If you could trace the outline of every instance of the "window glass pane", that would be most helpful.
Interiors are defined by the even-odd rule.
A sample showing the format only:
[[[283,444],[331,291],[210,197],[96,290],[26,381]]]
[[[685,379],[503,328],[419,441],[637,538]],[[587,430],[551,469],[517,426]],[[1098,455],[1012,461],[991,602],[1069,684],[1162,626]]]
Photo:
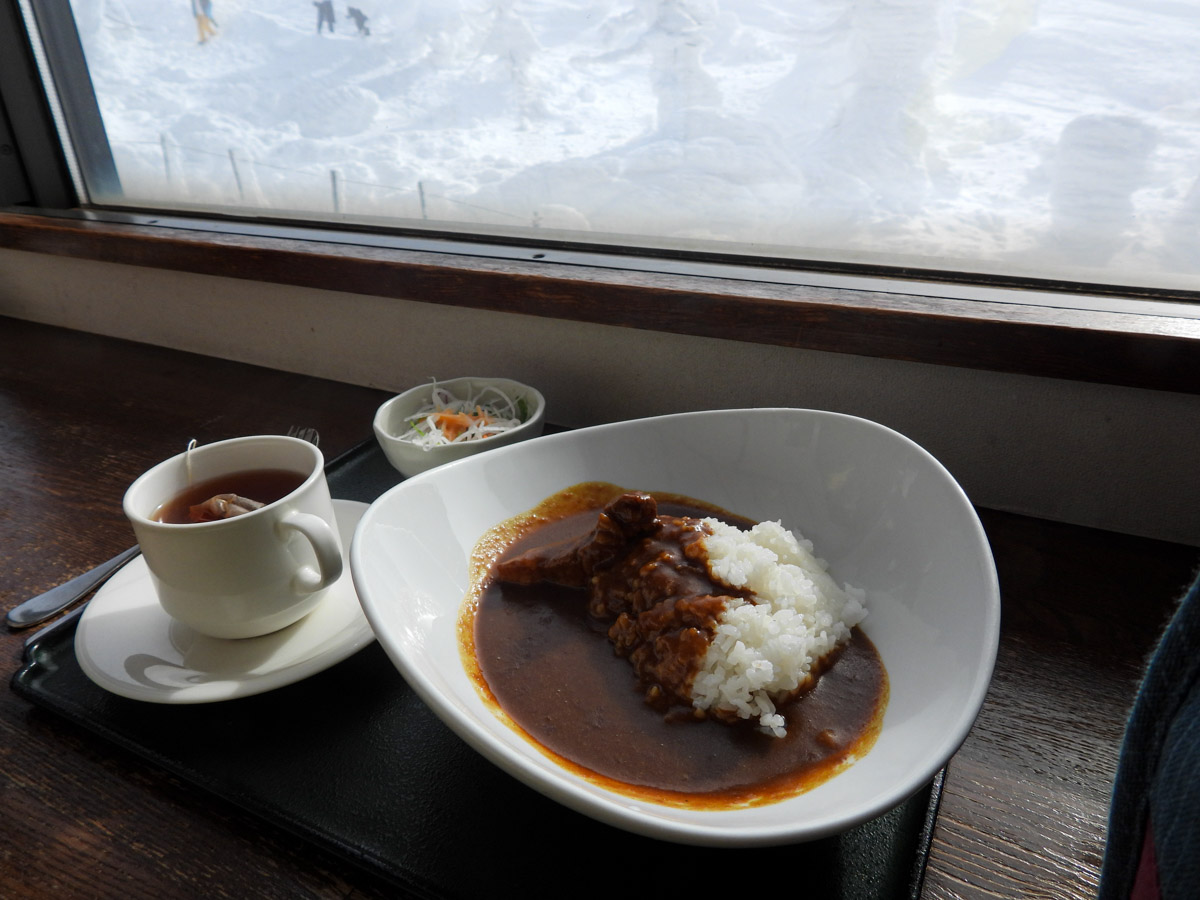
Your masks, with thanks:
[[[592,242],[669,247],[1190,287],[1200,269],[1200,52],[1200,5],[1169,0],[359,0],[361,26],[345,0],[336,0],[329,21],[312,0],[213,0],[208,17],[200,0],[71,0],[80,37],[119,178],[120,190],[93,196],[94,203],[156,207],[236,209],[350,222],[375,220],[488,234],[555,234]]]

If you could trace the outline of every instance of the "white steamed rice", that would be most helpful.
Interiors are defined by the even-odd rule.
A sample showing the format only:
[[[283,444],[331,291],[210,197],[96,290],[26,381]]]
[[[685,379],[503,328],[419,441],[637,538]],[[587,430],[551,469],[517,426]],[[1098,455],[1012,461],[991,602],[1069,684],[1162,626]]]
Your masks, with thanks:
[[[839,585],[828,575],[826,563],[814,556],[811,542],[795,537],[778,522],[762,522],[746,532],[712,518],[705,520],[714,533],[705,539],[711,577],[727,585],[752,591],[758,602],[733,599],[719,618],[717,631],[693,685],[693,703],[696,708],[735,714],[741,718],[757,718],[760,728],[779,737],[787,733],[784,717],[777,712],[774,699],[784,698],[807,680],[817,662],[850,639],[850,630],[866,617],[865,592]]]

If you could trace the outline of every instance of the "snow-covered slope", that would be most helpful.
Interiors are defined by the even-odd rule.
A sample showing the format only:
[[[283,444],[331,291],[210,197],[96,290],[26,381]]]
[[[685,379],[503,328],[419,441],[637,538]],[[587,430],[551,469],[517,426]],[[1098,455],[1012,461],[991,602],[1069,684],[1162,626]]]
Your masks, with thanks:
[[[734,241],[756,252],[835,253],[843,258],[893,258],[920,264],[1040,272],[1062,266],[1107,279],[1195,277],[1200,271],[1200,100],[1200,12],[1192,5],[1166,0],[527,0],[362,0],[371,35],[360,36],[338,0],[336,33],[318,34],[311,0],[215,0],[216,38],[200,45],[188,0],[72,0],[127,202],[239,205],[360,218],[380,216],[460,222],[479,228],[564,228],[596,240],[654,234],[667,242]]]

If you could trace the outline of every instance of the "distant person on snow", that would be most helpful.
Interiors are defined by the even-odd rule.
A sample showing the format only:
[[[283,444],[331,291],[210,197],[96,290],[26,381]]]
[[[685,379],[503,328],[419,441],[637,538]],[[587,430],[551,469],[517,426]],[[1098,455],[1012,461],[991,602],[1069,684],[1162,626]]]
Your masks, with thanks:
[[[314,0],[314,4],[317,8],[318,13],[317,24],[317,33],[320,34],[324,25],[328,25],[329,32],[334,34],[335,17],[333,0]]]
[[[356,23],[357,29],[359,34],[365,37],[370,35],[370,28],[366,25],[368,18],[359,8],[353,7],[347,7],[347,15]]]
[[[212,16],[212,0],[192,0],[192,11],[196,19],[199,39],[199,43],[203,44],[216,34],[216,24]]]

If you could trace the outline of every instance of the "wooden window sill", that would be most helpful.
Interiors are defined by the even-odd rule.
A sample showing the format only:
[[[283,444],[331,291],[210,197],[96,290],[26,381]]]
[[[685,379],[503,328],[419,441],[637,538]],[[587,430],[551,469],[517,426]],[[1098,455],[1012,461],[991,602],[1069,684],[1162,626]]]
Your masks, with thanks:
[[[1188,393],[1200,393],[1200,303],[1190,296],[1155,303],[1149,295],[1110,302],[1105,309],[1044,304],[1036,292],[1014,288],[995,292],[989,301],[938,296],[919,282],[886,282],[886,289],[782,283],[750,276],[727,277],[728,268],[713,267],[714,274],[662,273],[575,262],[556,262],[567,254],[531,250],[509,258],[464,251],[459,244],[442,251],[429,239],[407,248],[327,239],[321,232],[248,226],[241,232],[34,214],[0,210],[0,248],[417,301],[713,338]]]

